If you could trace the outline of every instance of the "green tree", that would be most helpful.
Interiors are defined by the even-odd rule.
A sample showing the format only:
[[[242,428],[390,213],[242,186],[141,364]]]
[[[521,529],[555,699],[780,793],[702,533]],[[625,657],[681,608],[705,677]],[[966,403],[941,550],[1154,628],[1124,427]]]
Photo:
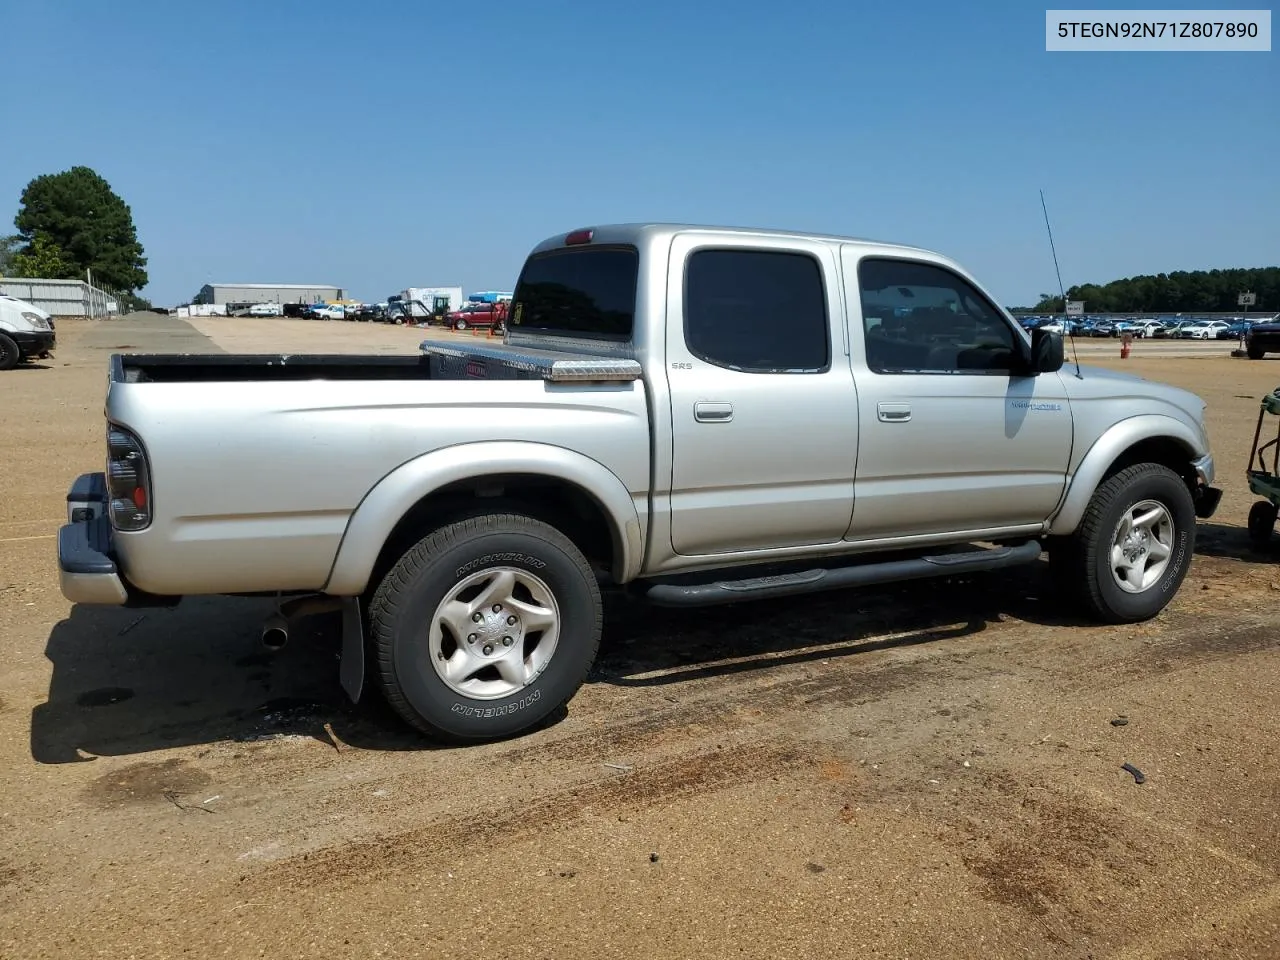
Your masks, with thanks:
[[[145,268],[147,261],[129,208],[102,177],[88,167],[78,166],[59,173],[42,175],[32,180],[22,192],[20,208],[14,222],[26,246],[21,253],[30,256],[39,235],[44,234],[61,253],[73,276],[82,276],[90,268],[95,280],[123,291],[133,292],[146,286],[148,278]]]
[[[1067,300],[1085,300],[1085,312],[1148,313],[1232,313],[1238,311],[1237,298],[1241,292],[1254,292],[1258,301],[1253,310],[1272,312],[1280,308],[1280,266],[1258,268],[1199,271],[1176,271],[1172,273],[1123,278],[1104,284],[1085,284],[1071,287],[1067,292]],[[1042,293],[1036,312],[1057,312],[1061,310],[1061,298]]]
[[[64,257],[62,252],[45,233],[37,233],[32,242],[23,250],[12,256],[12,274],[20,277],[61,279],[75,276],[76,270]]]
[[[15,236],[0,236],[0,277],[16,275],[12,268],[13,259],[21,243],[21,237]]]

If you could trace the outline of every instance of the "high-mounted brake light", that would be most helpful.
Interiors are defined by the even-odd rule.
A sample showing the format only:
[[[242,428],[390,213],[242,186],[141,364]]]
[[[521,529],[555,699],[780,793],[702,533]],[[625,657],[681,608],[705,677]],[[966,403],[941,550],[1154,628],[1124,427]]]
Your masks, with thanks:
[[[568,233],[565,239],[565,245],[583,245],[591,242],[593,237],[593,230],[587,229],[575,231]]]

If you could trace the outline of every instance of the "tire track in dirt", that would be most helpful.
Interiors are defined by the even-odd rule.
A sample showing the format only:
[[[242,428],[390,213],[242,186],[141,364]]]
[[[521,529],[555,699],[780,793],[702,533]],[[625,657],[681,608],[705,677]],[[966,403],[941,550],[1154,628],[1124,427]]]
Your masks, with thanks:
[[[646,766],[624,776],[578,785],[550,793],[522,805],[518,817],[502,818],[488,814],[441,820],[418,828],[295,855],[271,864],[242,882],[242,889],[269,893],[284,887],[315,887],[361,883],[386,875],[414,871],[458,858],[494,840],[508,845],[514,840],[546,833],[600,811],[610,812],[648,810],[697,795],[703,795],[819,765],[823,758],[784,743],[766,742],[690,754]]]
[[[1135,887],[1157,863],[1150,844],[1129,835],[1130,826],[1087,797],[1041,784],[1020,782],[999,771],[984,775],[977,786],[984,795],[983,808],[987,815],[980,821],[943,816],[939,839],[956,847],[966,868],[982,881],[984,896],[993,902],[1012,906],[1043,917],[1054,907],[1064,907],[1071,914],[1069,895],[1090,870],[1105,874],[1105,881],[1124,887]]]
[[[945,654],[931,653],[906,659],[869,664],[831,662],[820,675],[785,676],[781,668],[775,673],[766,669],[750,683],[734,677],[710,683],[673,706],[642,706],[638,714],[609,718],[598,728],[572,734],[547,742],[523,743],[498,755],[501,760],[512,763],[555,760],[616,759],[701,739],[705,741],[767,724],[774,728],[802,717],[813,706],[866,705],[907,689],[944,679],[949,682],[966,676],[965,664],[978,655],[977,650]],[[832,652],[832,662],[858,650]]]
[[[425,865],[457,859],[492,837],[508,842],[515,836],[544,832],[602,809],[614,814],[668,805],[689,796],[711,793],[804,768],[836,764],[826,744],[805,742],[805,729],[794,729],[812,709],[862,705],[884,700],[903,690],[941,681],[963,681],[974,651],[928,654],[862,665],[833,653],[819,675],[761,671],[747,684],[737,677],[699,685],[699,693],[670,706],[647,705],[621,716],[605,714],[601,726],[551,739],[522,740],[456,756],[464,764],[449,774],[464,781],[485,777],[494,787],[507,777],[502,768],[559,763],[569,767],[561,774],[579,781],[521,802],[519,820],[496,822],[488,816],[455,819],[436,813],[431,824],[338,843],[273,862],[243,881],[252,886],[359,883],[382,873],[421,869]],[[632,772],[600,779],[594,764],[625,761]],[[580,781],[584,766],[596,779]],[[847,652],[855,653],[869,645],[861,642]]]
[[[1108,654],[1099,646],[1095,653],[1081,645],[1087,660],[1079,661],[1073,674],[1054,674],[1063,692],[1072,693],[1129,683],[1208,663],[1280,649],[1280,618],[1242,624],[1227,617],[1205,616],[1187,612],[1171,611],[1153,626],[1134,627],[1125,645],[1131,649]],[[1138,648],[1133,650],[1131,640],[1138,641]]]

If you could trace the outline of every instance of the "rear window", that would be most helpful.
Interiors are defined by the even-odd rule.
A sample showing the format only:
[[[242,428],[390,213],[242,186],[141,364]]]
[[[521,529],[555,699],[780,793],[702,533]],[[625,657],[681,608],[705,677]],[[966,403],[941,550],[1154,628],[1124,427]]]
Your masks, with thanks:
[[[638,271],[638,251],[631,247],[597,247],[550,251],[532,256],[525,264],[514,293],[511,322],[517,329],[560,335],[623,340],[629,339],[633,329]]]

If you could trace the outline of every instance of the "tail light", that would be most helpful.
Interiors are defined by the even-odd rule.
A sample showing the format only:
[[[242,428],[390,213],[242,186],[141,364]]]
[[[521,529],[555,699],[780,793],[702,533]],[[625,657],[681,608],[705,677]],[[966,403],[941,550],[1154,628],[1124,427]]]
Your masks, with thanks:
[[[113,424],[108,431],[107,484],[110,520],[114,528],[123,531],[141,531],[151,523],[150,498],[150,478],[145,453],[139,439],[129,431]]]

